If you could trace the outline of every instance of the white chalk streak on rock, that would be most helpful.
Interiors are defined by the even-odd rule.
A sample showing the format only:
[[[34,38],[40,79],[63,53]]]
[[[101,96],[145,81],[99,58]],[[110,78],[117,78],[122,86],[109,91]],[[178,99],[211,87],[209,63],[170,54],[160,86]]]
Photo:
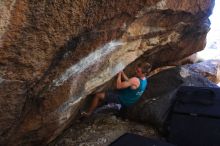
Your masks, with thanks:
[[[110,53],[116,49],[117,49],[117,46],[123,45],[123,43],[119,41],[112,41],[106,44],[102,47],[94,52],[90,54],[86,57],[80,60],[80,62],[72,66],[68,69],[66,70],[64,74],[63,74],[57,79],[52,81],[55,86],[59,86],[61,85],[67,80],[74,75],[76,75],[82,72],[88,68],[90,66],[94,64],[102,58],[103,58]]]

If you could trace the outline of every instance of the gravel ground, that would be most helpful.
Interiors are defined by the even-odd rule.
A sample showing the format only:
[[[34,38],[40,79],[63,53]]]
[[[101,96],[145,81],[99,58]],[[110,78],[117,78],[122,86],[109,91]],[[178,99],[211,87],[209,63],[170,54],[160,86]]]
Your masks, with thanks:
[[[58,139],[49,145],[50,146],[106,146],[125,133],[129,132],[155,139],[161,139],[157,133],[151,126],[138,123],[127,120],[116,116],[112,113],[99,113],[94,115],[89,118],[81,120],[77,120],[69,129],[65,131],[63,135],[58,138]]]

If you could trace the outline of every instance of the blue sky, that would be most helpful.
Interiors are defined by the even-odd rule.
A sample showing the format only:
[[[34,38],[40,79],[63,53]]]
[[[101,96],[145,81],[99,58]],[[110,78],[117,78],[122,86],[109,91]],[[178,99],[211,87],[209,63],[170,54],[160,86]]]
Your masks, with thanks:
[[[216,28],[220,26],[220,22],[219,18],[220,14],[220,1],[219,0],[215,0],[215,6],[213,12],[213,13],[210,17],[211,23],[212,21],[211,27]]]
[[[207,37],[207,44],[205,50],[198,53],[198,57],[206,60],[211,59],[220,59],[220,0],[215,0],[215,6],[212,14],[209,18],[211,22],[211,29],[208,34]]]

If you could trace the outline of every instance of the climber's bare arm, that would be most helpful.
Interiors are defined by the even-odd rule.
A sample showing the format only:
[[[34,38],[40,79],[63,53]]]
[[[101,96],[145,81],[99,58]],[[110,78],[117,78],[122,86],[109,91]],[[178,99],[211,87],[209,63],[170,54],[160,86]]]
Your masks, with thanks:
[[[126,74],[122,71],[121,73],[123,80],[128,81],[129,79]]]
[[[122,79],[122,72],[121,72],[119,73],[118,74],[117,81],[116,85],[117,89],[122,89],[130,87],[133,89],[135,89],[139,86],[140,82],[139,82],[138,78],[134,77],[125,81],[120,80]]]

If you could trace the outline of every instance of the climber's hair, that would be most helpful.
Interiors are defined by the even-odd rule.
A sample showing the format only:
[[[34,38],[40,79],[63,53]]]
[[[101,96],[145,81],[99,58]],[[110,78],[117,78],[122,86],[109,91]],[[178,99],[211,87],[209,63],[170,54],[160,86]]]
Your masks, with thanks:
[[[146,62],[142,63],[137,64],[137,67],[141,68],[142,72],[142,73],[147,74],[150,72],[152,67],[151,64],[150,64]]]

